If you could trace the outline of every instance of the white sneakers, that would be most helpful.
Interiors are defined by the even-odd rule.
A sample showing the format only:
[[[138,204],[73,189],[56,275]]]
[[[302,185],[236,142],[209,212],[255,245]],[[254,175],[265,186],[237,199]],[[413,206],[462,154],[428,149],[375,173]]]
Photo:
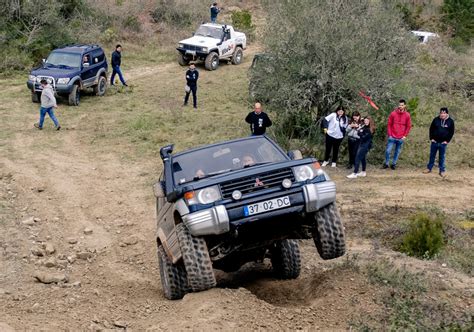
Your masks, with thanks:
[[[335,168],[336,167],[336,163],[334,162],[332,162],[331,165],[332,168]]]
[[[357,173],[353,173],[347,176],[347,178],[352,179],[354,179],[358,177],[366,177],[366,173],[367,172],[363,171],[358,173],[356,174]]]
[[[329,163],[329,161],[325,161],[322,163],[322,167],[324,167],[328,165]]]

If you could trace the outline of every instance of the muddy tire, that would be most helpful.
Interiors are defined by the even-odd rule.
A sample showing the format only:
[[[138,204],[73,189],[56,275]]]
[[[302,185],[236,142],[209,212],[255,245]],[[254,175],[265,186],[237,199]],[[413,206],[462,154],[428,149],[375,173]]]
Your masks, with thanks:
[[[345,251],[345,245],[344,228],[340,218],[340,216],[335,203],[332,203],[321,209],[314,214],[315,224],[313,235],[314,242],[321,258],[325,260],[333,259],[344,255]]]
[[[193,291],[203,291],[212,288],[216,285],[216,281],[206,242],[203,238],[192,236],[185,225],[182,223],[176,226],[176,230],[187,275],[189,285]]]
[[[286,239],[286,240],[277,241],[271,249],[271,261],[274,273],[277,278],[282,279],[293,279],[297,278],[300,274],[301,267],[301,263],[299,247],[298,242],[295,240]]]
[[[172,264],[172,262],[165,252],[162,246],[160,244],[157,250],[158,254],[158,258],[160,271],[160,277],[163,291],[166,298],[170,300],[174,300],[183,298],[185,294],[189,292],[189,289],[186,272],[183,262],[181,260],[176,264]]]
[[[218,68],[219,64],[219,58],[217,53],[216,52],[212,52],[208,54],[205,60],[205,68],[210,71],[216,70]]]
[[[68,97],[68,104],[71,106],[78,106],[80,102],[80,93],[79,86],[76,84],[74,84],[72,89]]]
[[[99,79],[98,83],[95,87],[94,85],[94,92],[97,96],[101,96],[105,95],[107,84],[106,78],[103,76],[102,75]]]
[[[40,103],[41,99],[41,94],[36,92],[31,92],[31,98],[33,103]]]
[[[232,62],[232,64],[237,65],[241,64],[243,60],[243,51],[241,47],[236,47],[236,48],[234,52],[231,60]]]
[[[177,59],[178,57],[178,61],[179,65],[184,66],[190,65],[189,64],[190,60],[187,60],[183,54],[179,53]]]

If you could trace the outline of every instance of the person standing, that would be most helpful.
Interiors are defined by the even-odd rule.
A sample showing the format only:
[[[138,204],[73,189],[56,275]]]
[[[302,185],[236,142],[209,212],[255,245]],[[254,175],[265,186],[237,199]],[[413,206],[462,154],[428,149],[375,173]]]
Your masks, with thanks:
[[[375,130],[375,124],[372,118],[368,116],[363,120],[363,124],[357,131],[360,138],[360,143],[357,152],[355,160],[354,168],[354,172],[346,177],[352,179],[359,177],[366,177],[366,157],[368,153],[372,146],[372,141]],[[359,171],[360,164],[362,166],[362,170],[360,173]]]
[[[398,159],[403,145],[411,129],[411,118],[409,113],[407,110],[406,103],[404,99],[399,99],[399,106],[390,113],[388,120],[387,128],[388,140],[385,153],[385,161],[382,168],[386,170],[389,166],[391,151],[395,145],[395,150],[390,168],[395,171]]]
[[[210,13],[211,23],[216,23],[217,17],[220,12],[221,9],[217,7],[219,3],[215,2],[211,5],[210,9]]]
[[[119,43],[116,47],[115,50],[112,54],[112,59],[111,63],[113,71],[111,76],[110,83],[111,85],[115,85],[114,84],[115,75],[118,74],[120,80],[123,86],[128,86],[126,82],[123,77],[123,75],[120,68],[121,64],[121,57],[122,47]]]
[[[251,135],[254,136],[260,135],[264,135],[266,131],[266,128],[271,126],[272,122],[266,113],[262,111],[262,107],[260,103],[256,102],[254,107],[254,111],[248,113],[245,119],[246,122],[250,124]]]
[[[431,141],[430,154],[429,161],[427,165],[427,169],[422,173],[431,173],[433,167],[435,162],[436,155],[439,151],[439,174],[442,178],[446,176],[445,161],[445,157],[447,146],[451,140],[454,134],[455,128],[454,120],[449,117],[449,112],[447,106],[440,109],[439,116],[435,117],[432,122],[429,131],[429,136]]]
[[[323,130],[325,134],[325,155],[324,160],[322,166],[324,167],[328,165],[330,156],[332,150],[332,160],[331,167],[336,167],[337,165],[338,156],[340,145],[344,137],[346,129],[348,125],[348,120],[345,114],[345,110],[343,106],[339,106],[336,110],[337,111],[330,114],[323,119]]]
[[[189,97],[192,92],[193,100],[193,105],[194,109],[197,109],[197,81],[199,78],[199,72],[195,69],[195,65],[194,64],[190,64],[189,68],[186,72],[185,77],[186,75],[186,92],[183,106],[186,106],[188,103]]]
[[[358,111],[354,111],[351,116],[351,119],[347,128],[348,143],[349,159],[348,169],[351,169],[354,165],[355,161],[355,157],[359,146],[360,141],[360,137],[358,135],[358,130],[362,124],[360,113]]]
[[[41,131],[43,128],[44,120],[47,113],[55,125],[57,131],[58,130],[62,129],[55,115],[53,109],[58,107],[52,86],[43,78],[40,82],[42,88],[41,99],[40,116],[39,123],[35,123],[34,126]]]

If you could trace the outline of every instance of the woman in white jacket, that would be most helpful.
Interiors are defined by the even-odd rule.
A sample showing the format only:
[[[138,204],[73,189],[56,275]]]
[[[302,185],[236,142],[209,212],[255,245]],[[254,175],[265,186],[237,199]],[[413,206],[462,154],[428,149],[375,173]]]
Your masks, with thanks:
[[[322,165],[323,167],[329,164],[329,159],[332,151],[332,160],[331,167],[336,167],[337,163],[340,145],[344,137],[346,128],[348,124],[348,120],[343,106],[339,106],[336,111],[330,114],[324,118],[323,124],[323,128],[325,135],[325,155],[324,160]]]

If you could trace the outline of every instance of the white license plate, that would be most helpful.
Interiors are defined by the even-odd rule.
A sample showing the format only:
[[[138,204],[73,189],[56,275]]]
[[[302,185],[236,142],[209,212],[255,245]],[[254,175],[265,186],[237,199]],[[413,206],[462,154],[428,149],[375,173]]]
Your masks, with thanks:
[[[186,53],[192,55],[196,55],[196,51],[188,51],[190,50],[186,51]]]
[[[253,204],[245,206],[244,207],[244,212],[245,216],[248,216],[265,212],[278,209],[285,207],[291,206],[290,199],[289,201],[289,196],[284,196],[286,197],[282,197]]]

